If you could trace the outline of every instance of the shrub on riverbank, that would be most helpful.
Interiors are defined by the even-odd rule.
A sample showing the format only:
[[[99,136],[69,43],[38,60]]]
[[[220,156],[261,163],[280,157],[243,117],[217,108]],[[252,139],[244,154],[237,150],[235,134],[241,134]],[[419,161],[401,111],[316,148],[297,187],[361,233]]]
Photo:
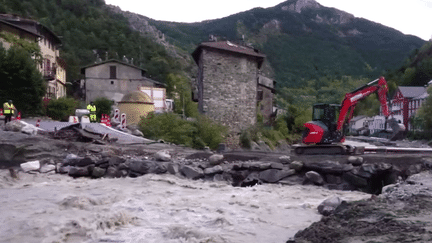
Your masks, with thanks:
[[[190,147],[202,149],[206,146],[210,147],[212,149],[216,149],[219,143],[222,143],[228,129],[224,126],[219,124],[204,116],[198,116],[198,118],[193,120],[186,120],[181,118],[178,114],[172,113],[155,114],[151,113],[145,118],[143,117],[139,125],[140,130],[144,134],[146,138],[155,139],[161,139],[165,141],[177,144],[182,144]]]
[[[67,121],[70,115],[74,115],[76,107],[78,107],[78,103],[75,99],[71,98],[69,98],[63,97],[65,98],[54,99],[49,102],[47,108],[47,115],[54,120]]]

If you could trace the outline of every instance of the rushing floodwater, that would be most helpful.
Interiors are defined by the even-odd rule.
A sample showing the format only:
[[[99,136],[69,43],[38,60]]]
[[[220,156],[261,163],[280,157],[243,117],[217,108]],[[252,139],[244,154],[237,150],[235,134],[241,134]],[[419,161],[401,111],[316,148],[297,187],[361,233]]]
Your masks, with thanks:
[[[233,187],[225,182],[213,182],[193,181],[169,175],[147,175],[137,178],[107,179],[73,179],[67,176],[54,174],[48,175],[40,175],[20,174],[20,180],[14,182],[10,177],[8,171],[0,171],[0,242],[35,243],[48,242],[123,242],[164,243],[193,242],[217,242],[242,243],[247,242],[284,243],[298,231],[321,219],[316,208],[325,199],[335,195],[349,201],[363,199],[371,196],[359,192],[333,191],[313,186],[286,186],[269,184],[246,188]]]

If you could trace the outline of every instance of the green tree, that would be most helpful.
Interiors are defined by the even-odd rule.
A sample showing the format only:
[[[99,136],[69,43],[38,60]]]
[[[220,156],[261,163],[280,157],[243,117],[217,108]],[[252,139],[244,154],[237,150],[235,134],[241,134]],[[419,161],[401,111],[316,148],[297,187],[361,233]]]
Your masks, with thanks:
[[[175,112],[179,114],[185,115],[187,117],[198,117],[198,111],[197,104],[192,101],[191,92],[191,87],[190,83],[187,78],[183,75],[169,73],[166,79],[167,87],[167,96],[172,99],[174,99],[175,105]]]
[[[424,128],[424,129],[428,131],[432,130],[432,87],[429,87],[427,91],[429,95],[425,102],[419,109],[416,116],[417,120],[417,125]],[[424,124],[419,124],[419,123],[423,123]]]
[[[64,98],[55,99],[50,101],[47,107],[47,115],[53,119],[63,121],[67,121],[69,116],[74,114],[75,110],[78,106],[78,102],[72,98],[68,98],[62,97]]]
[[[112,105],[113,105],[113,101],[108,99],[104,97],[99,97],[94,100],[94,104],[96,107],[96,112],[97,118],[99,118],[100,119],[102,114],[104,114],[111,115]]]
[[[12,99],[19,112],[20,110],[23,116],[42,114],[42,98],[46,89],[46,85],[43,80],[42,76],[36,66],[36,62],[32,57],[32,53],[29,53],[27,49],[22,48],[18,45],[14,45],[7,52],[0,44],[0,101],[3,102]]]

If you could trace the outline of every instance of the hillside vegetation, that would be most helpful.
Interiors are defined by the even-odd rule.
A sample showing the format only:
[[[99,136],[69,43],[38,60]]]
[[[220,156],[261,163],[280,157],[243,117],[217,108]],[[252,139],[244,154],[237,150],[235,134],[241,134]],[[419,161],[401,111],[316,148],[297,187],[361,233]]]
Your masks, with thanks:
[[[296,117],[307,116],[307,110],[313,102],[330,102],[339,103],[345,93],[383,74],[389,83],[390,89],[394,90],[399,85],[423,85],[432,79],[431,44],[415,36],[405,35],[394,29],[363,19],[333,8],[326,8],[313,1],[289,0],[271,8],[257,8],[219,19],[193,23],[181,23],[158,21],[128,13],[115,11],[101,0],[4,0],[0,6],[0,13],[10,13],[37,20],[51,29],[62,38],[61,56],[67,61],[67,79],[71,82],[81,78],[79,68],[95,62],[97,58],[105,59],[112,58],[121,59],[124,55],[136,65],[146,69],[149,77],[168,84],[167,88],[170,94],[175,94],[173,87],[182,87],[178,101],[180,112],[185,109],[187,114],[195,114],[195,106],[189,102],[190,94],[187,84],[196,73],[193,62],[185,60],[185,53],[191,53],[201,41],[207,41],[211,34],[220,40],[229,40],[251,44],[262,52],[267,55],[264,72],[276,80],[279,104],[290,111],[290,115]],[[166,41],[176,47],[167,52],[166,46],[159,44],[148,34],[131,27],[131,17],[135,22],[143,19],[157,31],[164,34]],[[373,114],[378,110],[375,96],[364,102],[364,109],[357,109],[367,114]],[[180,50],[182,58],[171,54],[173,50]]]
[[[396,69],[402,65],[408,56],[426,42],[417,37],[404,34],[391,28],[360,18],[356,18],[350,14],[331,8],[324,7],[315,2],[299,0],[289,0],[271,8],[257,8],[220,19],[188,24],[149,20],[155,26],[168,36],[169,41],[191,52],[200,42],[208,40],[209,35],[217,36],[221,39],[240,40],[252,44],[266,55],[269,63],[274,72],[274,77],[277,82],[278,88],[285,87],[299,87],[307,80],[325,77],[339,79],[344,76],[375,78],[387,71]]]
[[[95,62],[98,57],[104,60],[113,58],[121,60],[124,55],[130,60],[134,59],[134,64],[146,69],[151,78],[164,82],[166,76],[170,73],[179,73],[184,68],[177,60],[168,55],[164,47],[156,43],[151,39],[131,30],[127,19],[120,14],[116,14],[108,10],[103,0],[4,0],[0,5],[0,13],[16,14],[22,17],[36,20],[49,28],[62,39],[61,56],[67,63],[67,80],[71,82],[80,78],[80,68]]]

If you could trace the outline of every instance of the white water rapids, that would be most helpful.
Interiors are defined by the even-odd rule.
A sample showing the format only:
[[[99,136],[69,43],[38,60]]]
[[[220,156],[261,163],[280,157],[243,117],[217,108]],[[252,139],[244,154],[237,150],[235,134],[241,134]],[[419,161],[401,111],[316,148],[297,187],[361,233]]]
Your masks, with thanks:
[[[305,228],[322,217],[317,213],[317,206],[328,197],[337,196],[348,201],[370,198],[368,194],[346,191],[332,191],[315,186],[292,186],[268,184],[245,188],[233,187],[225,182],[210,182],[189,180],[170,175],[147,175],[137,178],[103,179],[74,179],[64,175],[54,174],[19,174],[20,180],[11,179],[9,171],[3,170],[0,173],[0,242],[11,243],[96,242],[141,242],[145,243],[214,242],[240,243],[247,242],[284,243],[298,231]]]

